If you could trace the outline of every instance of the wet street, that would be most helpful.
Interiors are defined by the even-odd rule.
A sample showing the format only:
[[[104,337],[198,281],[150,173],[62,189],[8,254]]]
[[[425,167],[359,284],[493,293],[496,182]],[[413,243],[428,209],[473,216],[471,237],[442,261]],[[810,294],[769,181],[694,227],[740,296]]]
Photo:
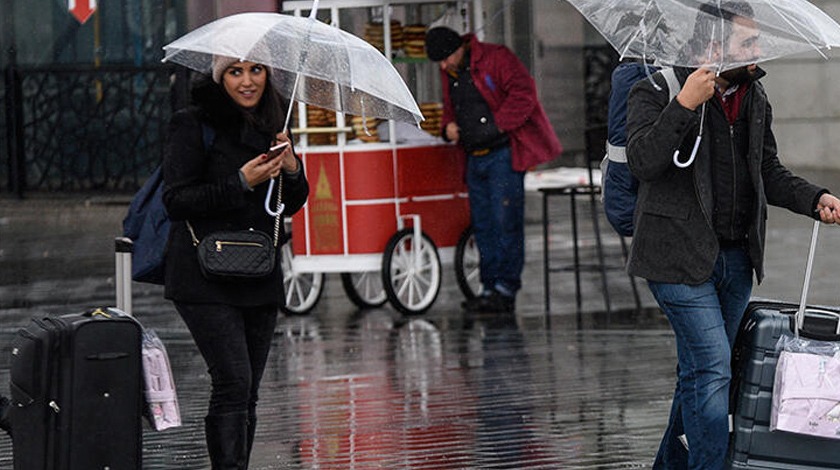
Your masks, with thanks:
[[[406,316],[389,307],[359,312],[346,297],[337,274],[329,274],[323,298],[309,316],[280,316],[269,364],[262,384],[257,436],[250,467],[256,469],[452,469],[473,468],[616,469],[649,467],[667,418],[674,378],[675,354],[672,334],[642,281],[638,283],[643,308],[636,311],[628,277],[618,270],[608,274],[613,311],[605,312],[600,279],[593,272],[582,275],[583,310],[576,313],[572,273],[551,274],[552,312],[545,312],[543,298],[541,199],[533,192],[528,197],[525,284],[514,316],[465,314],[459,306],[462,299],[451,265],[444,265],[444,285],[434,306],[424,315]],[[118,235],[128,199],[40,199],[36,196],[24,202],[0,198],[0,388],[8,389],[8,340],[32,316],[80,311],[88,307],[113,304],[113,236]],[[208,469],[202,426],[210,384],[203,362],[172,305],[162,299],[160,287],[134,283],[134,312],[147,328],[154,328],[167,346],[173,365],[184,426],[157,433],[144,426],[144,469]],[[772,209],[768,233],[767,281],[754,291],[757,296],[798,302],[811,226],[809,220]],[[813,303],[838,303],[836,267],[840,264],[840,229],[826,229],[823,236],[811,288]],[[566,263],[571,259],[568,199],[552,200],[551,262]],[[618,239],[610,235],[603,219],[601,224],[608,259],[617,260],[621,253]],[[583,257],[594,257],[591,223],[581,222]],[[0,436],[0,469],[11,469],[11,442],[5,435]],[[837,174],[808,175],[828,185],[839,180]]]

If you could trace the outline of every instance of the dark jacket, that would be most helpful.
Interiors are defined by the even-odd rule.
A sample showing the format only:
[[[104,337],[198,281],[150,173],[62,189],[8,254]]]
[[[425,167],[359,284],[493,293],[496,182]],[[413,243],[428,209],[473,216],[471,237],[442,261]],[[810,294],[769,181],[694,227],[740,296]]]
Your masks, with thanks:
[[[561,154],[563,148],[538,100],[535,83],[529,72],[517,57],[505,46],[480,42],[473,34],[463,36],[464,41],[470,43],[470,72],[477,88],[492,111],[496,126],[510,137],[512,157],[512,166],[515,171],[525,171],[538,164],[550,161]],[[455,121],[454,109],[449,94],[449,87],[443,85],[444,110],[442,120],[442,130],[450,122]],[[441,83],[448,84],[447,71],[441,71]]]
[[[264,211],[264,203],[268,182],[258,185],[250,192],[243,187],[238,170],[244,163],[269,149],[274,133],[259,129],[249,122],[218,85],[208,81],[194,97],[197,105],[175,113],[169,125],[163,168],[165,185],[164,202],[172,222],[166,256],[165,297],[177,301],[196,303],[220,303],[238,306],[254,306],[279,303],[284,299],[279,244],[274,273],[265,279],[242,282],[212,282],[205,279],[200,272],[196,250],[184,221],[189,219],[199,239],[213,231],[226,230],[257,229],[273,236],[274,219]],[[295,179],[283,174],[284,216],[290,216],[305,204],[309,190],[306,178],[301,171]],[[213,129],[213,140],[207,150],[201,123]]]
[[[719,243],[712,224],[712,209],[714,205],[711,162],[713,152],[731,152],[733,147],[729,135],[704,135],[694,163],[686,169],[677,168],[672,161],[674,150],[679,149],[683,161],[688,158],[694,144],[700,120],[700,106],[695,112],[684,108],[674,99],[669,104],[667,88],[661,72],[652,76],[663,89],[657,92],[648,80],[639,81],[632,89],[628,105],[628,162],[632,172],[640,181],[635,219],[635,230],[628,266],[629,273],[658,282],[698,284],[707,280],[712,273],[719,249]],[[775,138],[771,129],[772,111],[762,84],[754,80],[747,92],[741,110],[748,118],[748,131],[739,144],[747,148],[748,169],[754,197],[753,214],[747,237],[748,251],[759,283],[763,278],[763,258],[768,204],[786,208],[794,212],[813,217],[819,197],[825,190],[794,175],[779,161]],[[721,108],[710,101],[706,107],[706,120],[725,119]],[[676,75],[682,85],[692,70],[677,68]]]

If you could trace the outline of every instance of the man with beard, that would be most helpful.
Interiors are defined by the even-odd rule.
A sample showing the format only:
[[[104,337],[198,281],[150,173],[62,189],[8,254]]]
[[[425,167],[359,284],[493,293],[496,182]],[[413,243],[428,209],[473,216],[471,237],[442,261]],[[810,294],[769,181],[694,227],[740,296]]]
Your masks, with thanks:
[[[840,223],[840,201],[826,190],[792,174],[778,159],[775,138],[771,129],[772,111],[760,79],[765,73],[754,64],[723,72],[717,77],[713,68],[674,69],[683,88],[670,103],[662,72],[652,75],[663,90],[658,90],[646,79],[635,84],[628,101],[628,166],[640,182],[633,241],[627,268],[630,274],[645,278],[675,332],[678,363],[677,380],[669,422],[653,468],[686,468],[712,470],[724,468],[728,442],[728,421],[731,348],[751,294],[753,271],[759,283],[762,279],[767,207],[768,203],[830,223]],[[721,49],[730,63],[749,63],[759,58],[759,32],[749,7],[740,1],[728,1],[719,7],[701,8],[695,27],[696,47],[689,52],[712,62],[720,60]],[[673,163],[675,149],[685,156],[690,154],[701,124],[703,137],[693,164],[682,169]],[[688,444],[681,443],[679,436],[684,433]],[[716,41],[708,38],[723,38],[723,45]]]

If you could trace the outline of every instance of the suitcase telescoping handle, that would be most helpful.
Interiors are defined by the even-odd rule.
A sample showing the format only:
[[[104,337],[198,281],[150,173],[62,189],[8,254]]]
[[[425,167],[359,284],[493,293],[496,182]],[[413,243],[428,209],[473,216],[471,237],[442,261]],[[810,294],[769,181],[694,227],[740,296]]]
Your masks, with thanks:
[[[115,237],[115,277],[116,299],[116,307],[130,316],[132,315],[132,260],[133,244],[132,240],[126,237]]]
[[[808,256],[806,264],[806,269],[800,301],[799,307],[795,316],[794,327],[795,336],[799,338],[799,332],[803,327],[806,314],[806,307],[811,275],[816,248],[820,224],[820,220],[816,220],[814,223]],[[810,309],[807,312],[813,314],[832,316],[837,322],[835,334],[840,335],[840,314],[830,311],[822,309]]]

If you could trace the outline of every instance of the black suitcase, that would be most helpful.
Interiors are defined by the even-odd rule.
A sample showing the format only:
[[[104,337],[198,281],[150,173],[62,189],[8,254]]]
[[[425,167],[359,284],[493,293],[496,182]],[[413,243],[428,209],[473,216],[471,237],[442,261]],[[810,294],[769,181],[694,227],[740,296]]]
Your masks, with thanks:
[[[49,317],[34,318],[27,327],[21,329],[13,339],[10,378],[12,408],[9,416],[12,424],[14,461],[14,470],[91,470],[95,469],[134,470],[142,467],[142,426],[141,421],[143,398],[141,351],[141,328],[133,318],[113,315],[108,311],[97,310],[93,312]]]
[[[818,225],[815,225],[800,305],[773,301],[754,301],[749,304],[738,334],[732,357],[732,386],[731,391],[732,431],[729,453],[729,461],[733,469],[784,469],[789,470],[840,469],[840,441],[769,429],[772,404],[772,396],[778,355],[776,344],[781,336],[794,336],[796,313],[805,302],[812,263]],[[804,311],[804,318],[799,331],[801,336],[824,341],[840,341],[838,330],[838,316],[840,309],[833,307],[808,307]]]

